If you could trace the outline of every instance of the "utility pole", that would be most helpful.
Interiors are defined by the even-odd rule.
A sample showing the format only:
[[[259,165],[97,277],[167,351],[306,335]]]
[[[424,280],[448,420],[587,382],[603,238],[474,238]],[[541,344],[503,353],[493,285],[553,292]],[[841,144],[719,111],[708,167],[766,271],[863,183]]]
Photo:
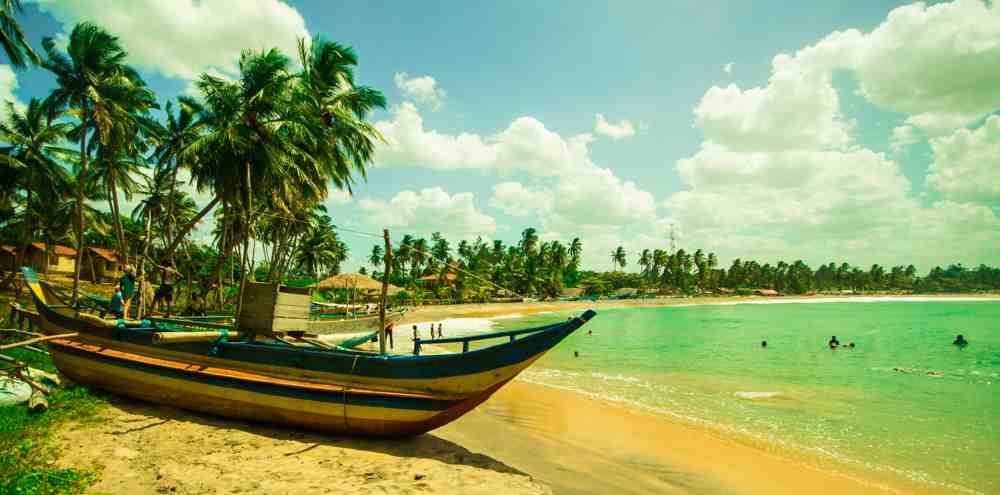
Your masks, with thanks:
[[[380,317],[379,344],[380,354],[386,354],[386,312],[387,294],[391,271],[392,263],[392,251],[389,233],[388,229],[383,229],[383,235],[385,246],[385,254],[383,258],[383,262],[384,270],[380,301]]]

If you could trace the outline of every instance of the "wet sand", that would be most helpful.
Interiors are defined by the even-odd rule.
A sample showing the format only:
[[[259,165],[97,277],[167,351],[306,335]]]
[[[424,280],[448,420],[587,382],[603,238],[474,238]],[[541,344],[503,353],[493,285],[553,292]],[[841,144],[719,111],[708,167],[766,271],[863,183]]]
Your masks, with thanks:
[[[949,491],[917,486],[905,480],[856,477],[818,469],[804,462],[766,452],[762,449],[660,416],[585,397],[579,394],[516,380],[499,391],[490,401],[458,421],[433,433],[473,451],[488,452],[490,456],[549,485],[555,493],[574,494],[630,493],[715,494],[745,493],[764,494],[823,494],[954,493]]]

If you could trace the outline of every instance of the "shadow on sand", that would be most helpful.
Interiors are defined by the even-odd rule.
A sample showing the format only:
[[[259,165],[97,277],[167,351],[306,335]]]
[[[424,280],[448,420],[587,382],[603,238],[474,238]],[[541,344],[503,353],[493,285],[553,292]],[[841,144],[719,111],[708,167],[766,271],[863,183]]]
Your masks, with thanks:
[[[436,460],[446,464],[461,465],[490,470],[500,473],[531,476],[486,455],[472,452],[462,446],[429,433],[410,438],[386,439],[337,435],[263,423],[253,423],[206,414],[102,393],[103,397],[113,406],[131,415],[148,417],[153,422],[133,427],[123,427],[112,435],[124,435],[152,428],[169,427],[170,422],[193,423],[220,430],[235,430],[280,441],[289,441],[289,449],[283,455],[288,457],[297,456],[322,446],[368,451],[394,456]],[[311,444],[302,448],[301,443]]]

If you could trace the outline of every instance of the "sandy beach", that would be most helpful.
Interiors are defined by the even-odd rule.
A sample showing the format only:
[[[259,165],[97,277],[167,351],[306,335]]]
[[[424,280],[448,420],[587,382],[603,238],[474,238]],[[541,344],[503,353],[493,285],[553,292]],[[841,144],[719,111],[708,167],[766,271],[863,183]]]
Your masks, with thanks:
[[[101,481],[92,488],[101,493],[326,493],[333,489],[343,493],[769,493],[952,493],[944,489],[932,490],[901,479],[851,476],[817,468],[787,456],[658,415],[518,379],[504,387],[486,403],[455,422],[423,436],[406,440],[380,440],[335,436],[230,420],[114,397],[97,422],[65,424],[58,436],[62,465],[100,469]],[[733,297],[623,301],[494,304],[420,308],[407,316],[410,322],[465,317],[482,317],[650,305],[732,303]],[[739,298],[750,303],[758,298]]]

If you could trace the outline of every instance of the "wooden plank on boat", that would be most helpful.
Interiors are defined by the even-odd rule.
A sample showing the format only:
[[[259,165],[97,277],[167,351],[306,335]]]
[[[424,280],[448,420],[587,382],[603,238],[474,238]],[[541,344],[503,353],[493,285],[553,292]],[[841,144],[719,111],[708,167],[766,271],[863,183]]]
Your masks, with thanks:
[[[232,325],[219,323],[213,323],[194,321],[174,318],[150,317],[149,320],[156,323],[168,323],[183,326],[203,328],[207,328],[228,329],[232,328]]]
[[[77,332],[63,334],[39,337],[34,338],[10,344],[0,345],[0,351],[11,349],[23,346],[55,339],[61,339],[79,336]]]

